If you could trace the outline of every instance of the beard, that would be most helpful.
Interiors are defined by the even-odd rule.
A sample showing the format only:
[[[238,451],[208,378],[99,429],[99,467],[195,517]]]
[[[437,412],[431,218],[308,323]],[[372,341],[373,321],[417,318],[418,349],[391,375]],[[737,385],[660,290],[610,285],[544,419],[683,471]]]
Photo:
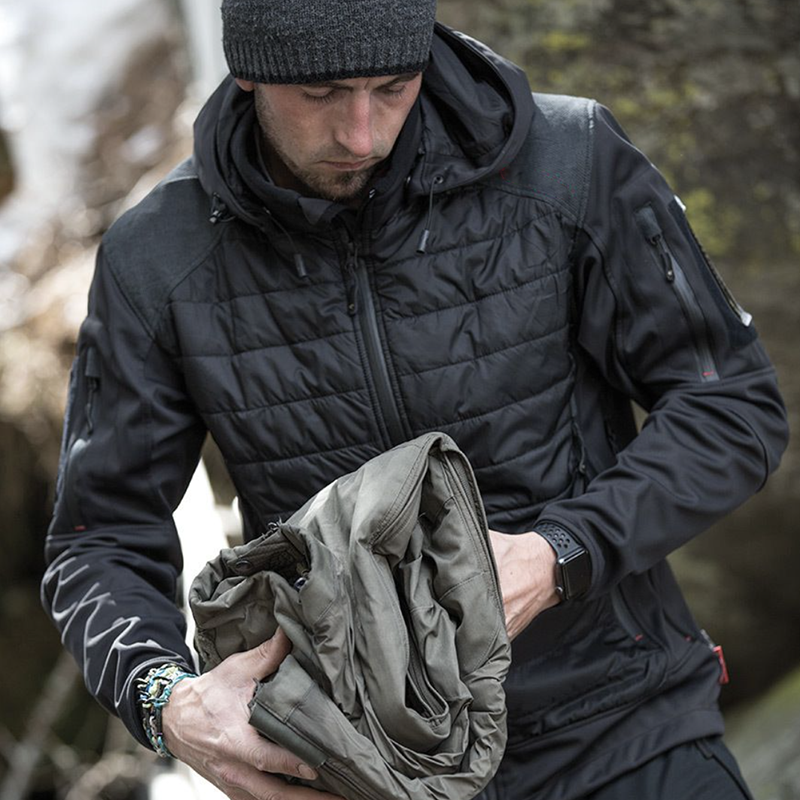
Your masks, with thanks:
[[[267,144],[272,147],[276,154],[305,188],[308,194],[332,201],[349,202],[361,199],[378,165],[374,165],[362,170],[329,174],[322,173],[293,164],[288,161],[286,155],[281,153],[268,139]]]
[[[256,113],[266,148],[266,154],[273,180],[282,185],[281,172],[287,173],[293,184],[290,188],[295,188],[305,195],[335,201],[354,204],[360,201],[375,172],[382,165],[379,161],[361,170],[341,171],[326,169],[321,162],[327,161],[338,162],[352,161],[352,155],[344,148],[321,149],[304,157],[305,164],[298,161],[289,151],[287,144],[289,137],[280,135],[280,126],[266,99],[256,90],[255,103]],[[384,155],[374,155],[370,158],[385,158],[388,152]],[[386,149],[376,144],[376,150]]]

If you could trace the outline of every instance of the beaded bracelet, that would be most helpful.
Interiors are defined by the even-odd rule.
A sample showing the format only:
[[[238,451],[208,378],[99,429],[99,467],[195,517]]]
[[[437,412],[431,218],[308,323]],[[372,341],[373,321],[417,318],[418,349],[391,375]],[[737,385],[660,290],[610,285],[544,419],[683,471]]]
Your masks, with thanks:
[[[139,691],[138,699],[143,717],[142,722],[148,741],[158,756],[162,758],[174,758],[164,742],[162,727],[162,710],[168,701],[175,686],[184,679],[198,677],[177,664],[167,663],[151,669],[144,677],[137,680]]]

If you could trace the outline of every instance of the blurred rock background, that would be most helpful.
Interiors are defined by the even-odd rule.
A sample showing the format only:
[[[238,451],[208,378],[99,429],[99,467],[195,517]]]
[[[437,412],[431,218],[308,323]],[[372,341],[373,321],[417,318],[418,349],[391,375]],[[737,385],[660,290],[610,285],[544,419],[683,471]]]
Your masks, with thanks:
[[[144,796],[165,772],[86,696],[38,602],[41,554],[53,490],[68,373],[99,237],[113,220],[191,150],[191,124],[201,102],[223,73],[215,0],[69,0],[0,0],[0,508],[3,512],[0,579],[0,800]],[[594,96],[613,110],[632,138],[667,176],[687,207],[693,226],[741,303],[750,311],[779,372],[795,432],[800,407],[800,151],[800,6],[796,0],[499,0],[440,0],[439,19],[483,40],[525,67],[535,90]],[[760,800],[800,799],[800,542],[792,504],[800,494],[800,454],[794,441],[781,468],[763,491],[741,509],[672,557],[699,621],[724,648],[733,681],[722,692],[733,745]],[[212,447],[206,457],[219,499],[231,499]]]

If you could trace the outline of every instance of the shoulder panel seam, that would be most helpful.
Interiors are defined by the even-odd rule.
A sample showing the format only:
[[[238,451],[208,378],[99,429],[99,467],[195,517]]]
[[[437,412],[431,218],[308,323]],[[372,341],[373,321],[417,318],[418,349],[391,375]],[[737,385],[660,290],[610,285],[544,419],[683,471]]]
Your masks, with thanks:
[[[159,320],[168,304],[169,297],[178,285],[184,281],[190,274],[205,262],[209,255],[218,245],[224,234],[224,226],[221,226],[205,249],[176,276],[172,282],[165,281],[159,293],[159,297],[155,298],[151,309],[139,308],[129,297],[124,285],[118,280],[116,268],[111,270],[114,279],[121,291],[152,338],[155,338]],[[109,261],[114,263],[113,252],[117,250],[117,246],[112,245],[111,250],[108,255]],[[147,314],[148,310],[152,310],[153,314]]]

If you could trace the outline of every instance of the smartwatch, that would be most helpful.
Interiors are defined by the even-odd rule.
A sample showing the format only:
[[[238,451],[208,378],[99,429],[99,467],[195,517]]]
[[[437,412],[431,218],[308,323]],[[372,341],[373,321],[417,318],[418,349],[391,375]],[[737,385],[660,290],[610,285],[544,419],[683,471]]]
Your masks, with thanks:
[[[581,597],[588,592],[591,582],[591,563],[588,551],[562,527],[553,523],[543,522],[534,526],[534,530],[550,544],[556,554],[555,575],[556,591],[562,602]]]

